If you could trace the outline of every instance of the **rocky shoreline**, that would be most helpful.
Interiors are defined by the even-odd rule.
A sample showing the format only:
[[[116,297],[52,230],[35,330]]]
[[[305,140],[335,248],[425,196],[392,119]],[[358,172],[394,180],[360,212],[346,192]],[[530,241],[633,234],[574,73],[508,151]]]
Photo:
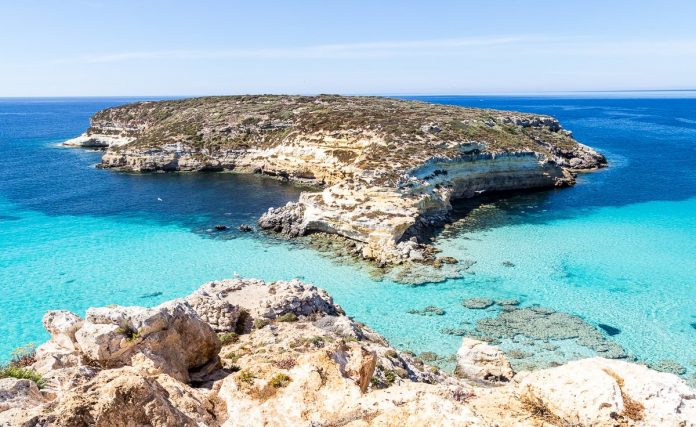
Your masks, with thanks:
[[[15,359],[14,374],[0,378],[0,426],[130,426],[134,425],[179,426],[271,426],[464,425],[693,426],[696,419],[696,392],[676,376],[624,361],[596,358],[574,361],[558,367],[531,372],[515,372],[504,354],[491,344],[465,337],[457,354],[455,373],[448,373],[413,354],[393,349],[381,335],[347,316],[325,291],[297,280],[268,283],[253,279],[238,279],[207,283],[188,297],[150,308],[113,306],[89,309],[84,319],[68,311],[49,311],[42,320],[51,338],[34,352]],[[483,302],[469,301],[478,308]]]
[[[501,191],[564,187],[574,184],[576,172],[593,170],[607,165],[604,156],[579,143],[552,117],[522,113],[457,107],[376,97],[323,96],[248,96],[200,98],[175,101],[143,102],[102,110],[93,116],[89,130],[65,145],[106,148],[100,167],[135,172],[176,171],[228,171],[263,174],[319,186],[321,191],[303,193],[298,201],[271,208],[257,221],[260,227],[293,237],[315,233],[337,234],[354,242],[355,254],[379,265],[422,264],[437,267],[445,264],[424,236],[450,220],[451,201]]]

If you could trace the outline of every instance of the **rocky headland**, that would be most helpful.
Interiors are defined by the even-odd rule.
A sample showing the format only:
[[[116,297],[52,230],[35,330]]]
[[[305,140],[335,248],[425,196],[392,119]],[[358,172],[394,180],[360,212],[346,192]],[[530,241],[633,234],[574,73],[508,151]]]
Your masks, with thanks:
[[[460,345],[453,374],[423,361],[426,357],[396,350],[376,332],[347,316],[325,291],[297,280],[267,283],[253,278],[209,282],[187,297],[149,308],[113,306],[89,309],[84,318],[67,311],[48,311],[42,321],[51,338],[34,352],[19,354],[0,376],[0,425],[5,426],[398,426],[499,426],[503,425],[610,426],[696,426],[696,392],[675,375],[654,371],[642,365],[603,358],[590,358],[535,372],[516,372],[502,352],[490,344],[466,337]]]
[[[214,97],[154,102],[143,102],[102,110],[93,116],[89,129],[79,137],[64,143],[71,146],[100,147],[106,150],[99,167],[136,172],[173,171],[230,171],[262,174],[318,185],[319,191],[305,191],[297,202],[271,208],[258,221],[259,226],[293,237],[313,233],[328,233],[350,239],[353,253],[384,266],[418,262],[441,268],[455,261],[438,255],[424,237],[448,220],[452,200],[493,192],[564,187],[575,183],[575,173],[605,166],[605,157],[577,141],[551,116],[458,107],[376,97],[323,96],[246,96]]]

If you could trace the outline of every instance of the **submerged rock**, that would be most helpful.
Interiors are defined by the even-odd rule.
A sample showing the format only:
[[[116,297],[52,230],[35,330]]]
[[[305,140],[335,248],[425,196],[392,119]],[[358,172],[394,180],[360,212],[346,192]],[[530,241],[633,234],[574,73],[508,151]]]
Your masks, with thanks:
[[[495,303],[492,299],[484,298],[469,298],[471,299],[466,299],[461,302],[466,308],[471,309],[485,309],[491,306]]]
[[[619,334],[621,331],[620,329],[604,324],[600,323],[597,325],[609,335],[612,336]]]
[[[655,363],[650,365],[651,368],[661,372],[671,373],[677,375],[682,375],[686,373],[686,368],[677,362],[672,360],[664,359],[666,360],[661,360]]]
[[[512,338],[519,335],[532,339],[545,341],[556,340],[574,340],[578,344],[591,349],[601,356],[614,359],[624,358],[628,356],[622,348],[614,342],[609,340],[596,329],[579,317],[542,307],[529,307],[503,311],[494,318],[483,318],[476,322],[476,331],[482,335],[499,339]]]
[[[446,313],[444,309],[434,306],[430,305],[421,310],[415,309],[408,310],[407,313],[412,314],[422,315],[429,316],[435,315],[440,316],[445,315]]]

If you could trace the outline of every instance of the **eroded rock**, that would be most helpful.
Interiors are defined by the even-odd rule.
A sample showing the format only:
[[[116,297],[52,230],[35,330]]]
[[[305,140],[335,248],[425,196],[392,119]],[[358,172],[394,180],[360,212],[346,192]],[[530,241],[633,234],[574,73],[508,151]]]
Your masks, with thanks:
[[[499,349],[484,342],[468,338],[464,338],[460,347],[457,353],[457,362],[455,370],[455,374],[471,380],[495,383],[508,382],[513,378],[514,374],[512,368],[505,355]]]

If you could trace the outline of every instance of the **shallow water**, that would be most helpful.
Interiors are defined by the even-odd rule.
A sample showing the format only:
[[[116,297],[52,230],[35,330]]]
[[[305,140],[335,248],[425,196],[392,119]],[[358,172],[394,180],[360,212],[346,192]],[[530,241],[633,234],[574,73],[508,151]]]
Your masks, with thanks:
[[[100,153],[56,147],[56,143],[80,133],[87,125],[89,116],[101,108],[130,101],[126,99],[100,99],[0,100],[0,355],[6,356],[12,348],[30,341],[40,342],[48,338],[39,323],[45,309],[66,308],[82,314],[87,307],[111,304],[151,305],[189,293],[204,281],[230,277],[235,273],[272,280],[299,277],[328,289],[347,312],[381,332],[398,348],[450,354],[456,351],[460,338],[439,333],[442,328],[473,329],[476,319],[495,316],[497,309],[471,310],[463,307],[460,300],[471,297],[518,298],[526,305],[537,304],[579,315],[592,325],[606,324],[622,330],[610,338],[644,362],[673,359],[695,372],[696,344],[696,247],[696,99],[592,99],[436,97],[428,100],[446,103],[537,112],[555,115],[580,141],[604,151],[611,164],[607,170],[581,176],[575,188],[515,196],[501,200],[483,200],[457,207],[468,214],[437,242],[446,254],[476,261],[464,278],[415,288],[373,279],[357,267],[339,265],[311,250],[235,230],[219,233],[210,230],[217,223],[233,226],[251,222],[266,209],[297,198],[300,189],[270,179],[229,174],[177,174],[131,175],[93,169]],[[545,357],[564,359],[589,355],[587,350],[566,342]],[[442,316],[417,316],[406,311],[434,304],[447,312]],[[503,347],[541,353],[539,343],[503,342]]]

